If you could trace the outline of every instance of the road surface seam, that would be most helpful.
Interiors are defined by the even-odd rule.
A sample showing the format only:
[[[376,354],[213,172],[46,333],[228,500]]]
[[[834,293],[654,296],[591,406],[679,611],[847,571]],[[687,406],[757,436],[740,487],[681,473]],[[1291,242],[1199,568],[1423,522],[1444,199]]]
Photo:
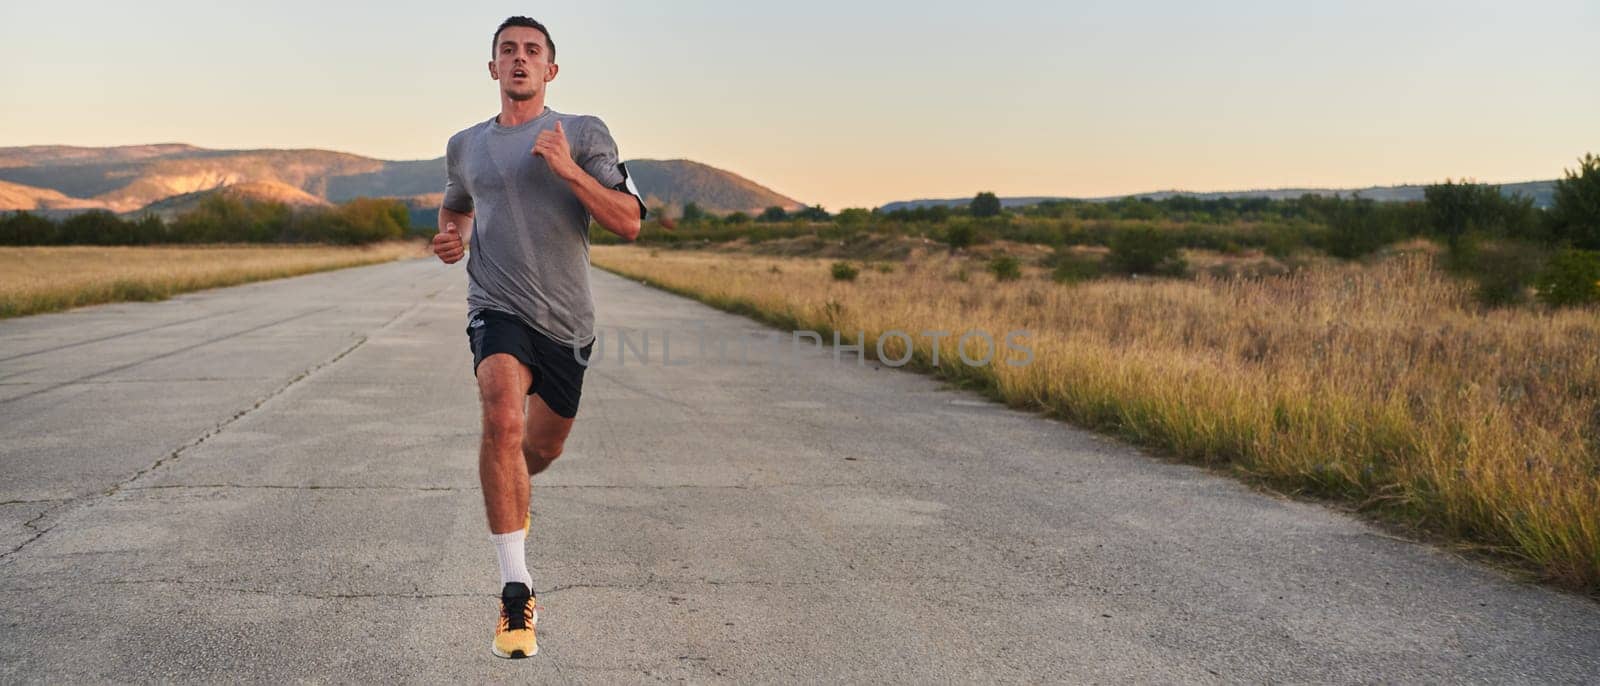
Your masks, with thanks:
[[[846,482],[807,482],[755,484],[546,484],[535,486],[535,490],[578,489],[637,490],[716,489],[747,490],[855,488],[862,487],[936,488],[949,485],[932,482],[905,482],[850,481]],[[365,490],[428,491],[453,491],[476,492],[481,490],[481,486],[393,485],[327,485],[305,484],[242,484],[212,483],[208,484],[163,484],[147,486],[126,486],[120,489],[126,491],[187,489],[300,490],[360,491]],[[1048,483],[1079,484],[1082,480],[1061,480]],[[52,500],[17,502],[52,502]]]
[[[98,495],[66,500],[47,509],[22,524],[25,529],[34,530],[34,534],[7,552],[0,554],[0,560],[11,558],[50,531],[53,527],[38,528],[38,523],[51,513],[74,504],[111,497],[141,478],[180,456],[185,452],[223,431],[229,426],[323,369],[335,364],[370,340],[371,334],[360,336],[355,342],[330,358],[303,371],[253,404],[219,423],[197,438],[190,441]],[[303,317],[333,309],[337,306],[328,306],[199,343],[74,380],[73,383],[175,354]],[[421,307],[423,303],[417,302],[403,309],[382,324],[372,330],[372,334],[385,330]],[[446,289],[448,285],[428,295],[429,299]],[[27,395],[43,392],[50,389],[41,389]]]
[[[176,458],[189,449],[217,434],[236,421],[257,409],[269,400],[277,396],[318,370],[339,360],[366,342],[367,337],[362,336],[352,345],[346,348],[332,358],[301,373],[279,388],[260,399],[255,403],[216,425],[197,438],[185,444],[124,480],[115,484],[99,494],[67,500],[42,512],[23,523],[23,527],[36,533],[7,552],[0,555],[0,560],[10,558],[50,531],[53,527],[38,528],[37,524],[48,515],[60,509],[78,502],[102,499],[114,495],[129,484]]]
[[[102,385],[152,383],[164,384],[194,382],[233,381],[262,381],[271,380],[271,377],[177,377],[166,379],[112,379],[89,381],[83,381],[71,380],[63,382],[55,381],[0,381],[0,386],[22,386],[54,383],[56,387],[61,387],[83,385]]]
[[[41,499],[20,499],[0,501],[0,505],[33,504],[60,502],[71,500],[71,498],[45,498]]]
[[[53,385],[24,393],[10,398],[0,399],[0,404],[9,403],[53,390],[67,385],[78,384],[91,379],[120,371],[202,347],[322,312],[334,309],[334,305],[293,315],[286,318],[266,323],[196,343],[163,353],[131,362]]]
[[[225,315],[237,313],[242,309],[230,312],[218,313],[209,313],[196,317],[118,333],[80,341],[51,346],[43,349],[13,355],[8,357],[0,358],[0,362],[5,362],[40,354],[57,352],[61,350],[138,334]]]
[[[854,576],[840,578],[797,581],[783,581],[752,579],[720,579],[665,577],[652,575],[647,581],[622,583],[581,583],[558,585],[539,593],[543,598],[565,591],[580,589],[615,590],[638,590],[674,586],[751,586],[773,588],[855,587],[864,584],[924,584],[932,582],[954,586],[976,587],[1004,593],[1004,597],[1057,596],[1061,591],[1054,587],[1049,591],[1027,592],[1006,591],[1000,585],[963,577],[931,575],[919,575],[870,577]],[[281,590],[262,587],[241,587],[222,585],[204,579],[159,578],[106,580],[97,582],[102,585],[167,585],[201,587],[211,590],[277,597],[328,600],[383,598],[435,599],[493,597],[494,593],[478,592],[392,592],[312,593]],[[0,593],[22,594],[77,589],[76,585],[45,585],[0,589]],[[1064,583],[1065,587],[1097,592],[1101,595],[1124,596],[1128,593],[1109,593],[1103,589],[1082,584]]]
[[[445,492],[478,491],[482,488],[478,486],[432,486],[348,485],[299,485],[265,484],[252,485],[244,484],[162,484],[147,486],[126,486],[123,491],[144,491],[184,489],[293,490],[313,490],[348,491],[381,490],[427,492]]]
[[[493,597],[492,593],[468,593],[464,592],[444,593],[402,592],[372,593],[311,593],[275,590],[258,587],[248,588],[220,585],[205,580],[162,578],[158,579],[131,579],[98,581],[97,585],[170,585],[199,587],[214,591],[233,592],[276,597],[333,600],[379,598],[433,599],[448,598],[478,598]],[[0,593],[28,593],[71,590],[81,587],[72,585],[45,586],[0,589]]]

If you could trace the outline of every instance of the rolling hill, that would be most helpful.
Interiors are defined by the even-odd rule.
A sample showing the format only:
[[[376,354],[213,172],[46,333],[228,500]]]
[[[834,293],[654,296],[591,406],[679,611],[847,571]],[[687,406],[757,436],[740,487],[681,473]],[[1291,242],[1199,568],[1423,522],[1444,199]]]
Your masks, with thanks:
[[[273,181],[246,181],[216,188],[173,196],[159,200],[140,209],[139,214],[152,213],[169,220],[198,206],[204,198],[217,195],[263,202],[277,202],[298,207],[330,205],[329,201],[306,192],[296,187]]]
[[[56,190],[0,181],[0,208],[33,211],[51,211],[103,209],[103,204],[96,201],[70,197]]]
[[[0,210],[24,210],[60,213],[98,208],[123,213],[155,212],[169,214],[198,201],[199,195],[227,187],[235,195],[300,204],[342,202],[359,197],[397,197],[416,207],[419,197],[441,192],[445,173],[443,158],[411,161],[390,161],[325,150],[211,150],[179,143],[101,148],[62,146],[0,147]],[[686,160],[631,160],[627,164],[648,205],[678,208],[691,201],[713,212],[755,212],[774,205],[796,210],[804,204],[734,173]]]
[[[768,207],[779,206],[787,210],[799,210],[805,205],[753,181],[711,166],[687,160],[655,160],[642,159],[628,161],[626,165],[647,204],[679,207],[691,200],[704,209],[719,213],[739,211],[755,214]]]

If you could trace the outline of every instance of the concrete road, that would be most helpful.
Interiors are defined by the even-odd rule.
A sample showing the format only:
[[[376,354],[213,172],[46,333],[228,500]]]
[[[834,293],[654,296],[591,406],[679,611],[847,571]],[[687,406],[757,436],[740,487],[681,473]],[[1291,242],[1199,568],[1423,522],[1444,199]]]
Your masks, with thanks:
[[[417,260],[208,291],[158,303],[109,305],[0,323],[0,682],[159,681],[690,681],[1443,682],[1595,682],[1600,679],[1600,604],[1515,581],[1428,547],[1397,540],[1321,506],[1275,499],[1196,468],[1174,465],[1053,421],[1006,409],[925,378],[804,349],[796,356],[716,359],[672,338],[674,365],[661,363],[658,338],[703,330],[711,341],[754,341],[766,329],[598,271],[594,278],[607,359],[590,370],[577,428],[563,458],[535,483],[532,567],[541,601],[541,654],[532,660],[500,661],[488,653],[498,579],[475,476],[478,409],[464,331],[464,269]],[[617,326],[654,333],[651,365],[615,357]]]

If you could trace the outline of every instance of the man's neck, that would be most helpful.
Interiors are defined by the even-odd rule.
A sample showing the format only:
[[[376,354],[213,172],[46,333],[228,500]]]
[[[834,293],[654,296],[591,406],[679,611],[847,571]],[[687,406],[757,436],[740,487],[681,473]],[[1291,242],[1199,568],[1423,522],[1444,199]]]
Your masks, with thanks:
[[[499,125],[505,127],[514,127],[532,120],[543,114],[545,107],[545,93],[541,90],[536,96],[527,100],[516,101],[503,93],[501,94],[502,110],[495,120]]]

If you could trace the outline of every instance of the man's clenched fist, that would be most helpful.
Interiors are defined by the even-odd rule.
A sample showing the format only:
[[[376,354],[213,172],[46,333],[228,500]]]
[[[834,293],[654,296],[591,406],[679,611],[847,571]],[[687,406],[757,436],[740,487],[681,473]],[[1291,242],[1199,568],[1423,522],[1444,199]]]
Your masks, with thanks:
[[[562,123],[558,120],[552,130],[541,131],[530,154],[544,158],[552,171],[560,178],[570,181],[583,171],[574,160]]]
[[[465,250],[459,231],[454,222],[446,223],[445,229],[434,236],[432,240],[432,249],[434,253],[443,263],[452,264],[460,260],[464,254]]]

